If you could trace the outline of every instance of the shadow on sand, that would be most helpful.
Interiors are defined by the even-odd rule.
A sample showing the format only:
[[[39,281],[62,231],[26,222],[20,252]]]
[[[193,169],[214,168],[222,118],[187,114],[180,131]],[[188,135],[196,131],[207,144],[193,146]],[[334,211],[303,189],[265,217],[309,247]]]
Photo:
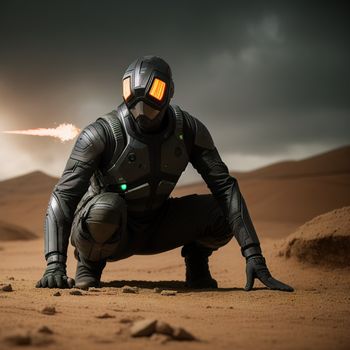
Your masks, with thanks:
[[[106,287],[121,288],[124,286],[138,287],[144,289],[152,289],[157,288],[171,290],[175,290],[181,293],[204,292],[225,292],[240,291],[244,291],[244,289],[235,287],[229,288],[206,289],[193,289],[186,287],[184,281],[171,280],[167,281],[156,281],[134,280],[114,280],[116,281],[101,282],[101,287]],[[252,290],[266,290],[269,288],[260,287],[262,288],[255,288]]]

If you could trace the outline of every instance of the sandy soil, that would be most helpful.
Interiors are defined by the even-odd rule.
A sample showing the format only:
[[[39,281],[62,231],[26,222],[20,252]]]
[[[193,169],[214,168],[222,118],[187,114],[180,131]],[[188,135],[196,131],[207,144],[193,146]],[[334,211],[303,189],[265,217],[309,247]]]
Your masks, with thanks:
[[[267,290],[257,281],[254,292],[246,292],[241,289],[245,285],[244,262],[234,240],[211,257],[211,269],[221,288],[217,291],[196,291],[183,289],[184,265],[178,249],[158,255],[148,256],[136,256],[119,262],[109,263],[103,276],[104,287],[98,291],[83,292],[82,296],[70,295],[68,290],[61,290],[61,297],[53,296],[56,289],[35,289],[34,284],[43,271],[42,244],[40,240],[21,242],[20,246],[14,242],[1,243],[0,282],[11,283],[14,291],[0,293],[1,349],[12,348],[4,339],[10,335],[30,333],[35,344],[51,342],[50,348],[115,349],[167,348],[172,349],[244,349],[248,348],[273,349],[348,349],[350,344],[350,293],[350,268],[322,268],[302,264],[295,260],[277,257],[278,240],[264,240],[262,244],[270,269],[275,276],[294,286],[296,292],[288,293]],[[148,338],[130,338],[127,333],[125,319],[136,320],[140,318],[153,318],[165,321],[175,326],[182,326],[199,338],[198,342],[185,342],[173,341],[163,344]],[[163,296],[152,291],[156,287],[178,291],[177,296]],[[140,287],[139,294],[123,294],[120,288],[125,285]],[[54,306],[58,312],[54,315],[45,315],[40,312],[46,306]],[[75,260],[70,256],[68,267],[69,275],[74,276]],[[45,325],[55,334],[42,336],[38,329]],[[98,319],[105,313],[110,314],[114,318]]]

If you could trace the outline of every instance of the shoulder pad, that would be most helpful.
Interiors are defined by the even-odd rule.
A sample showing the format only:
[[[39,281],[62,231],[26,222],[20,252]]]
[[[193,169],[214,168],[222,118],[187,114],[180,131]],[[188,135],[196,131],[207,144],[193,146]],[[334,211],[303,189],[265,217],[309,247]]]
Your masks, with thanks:
[[[104,149],[105,143],[103,132],[100,125],[95,122],[85,127],[80,133],[73,148],[70,158],[85,162],[93,161]]]

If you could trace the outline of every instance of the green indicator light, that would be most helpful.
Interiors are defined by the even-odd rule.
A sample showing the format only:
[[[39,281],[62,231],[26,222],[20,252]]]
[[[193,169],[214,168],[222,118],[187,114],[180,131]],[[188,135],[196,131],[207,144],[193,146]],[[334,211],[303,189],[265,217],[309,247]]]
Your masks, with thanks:
[[[179,137],[182,141],[183,138],[183,135],[181,134],[180,133]]]
[[[127,189],[127,185],[125,184],[121,184],[120,186],[121,190],[125,191]]]

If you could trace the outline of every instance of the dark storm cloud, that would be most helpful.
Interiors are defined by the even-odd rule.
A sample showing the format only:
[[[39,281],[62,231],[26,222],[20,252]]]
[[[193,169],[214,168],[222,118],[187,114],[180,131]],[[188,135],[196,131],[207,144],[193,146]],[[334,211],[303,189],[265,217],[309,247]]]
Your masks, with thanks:
[[[55,123],[71,121],[82,127],[121,102],[121,77],[128,64],[137,57],[146,54],[157,54],[166,59],[172,67],[175,83],[175,97],[174,101],[205,122],[210,129],[218,148],[223,152],[265,156],[286,152],[293,146],[304,148],[316,144],[331,147],[349,142],[350,78],[347,10],[340,2],[289,2],[249,2],[221,1],[214,2],[113,1],[0,1],[0,116],[11,128],[51,127]],[[57,151],[63,149],[59,143],[52,143],[43,151],[42,143],[27,139],[16,140],[17,150],[37,152],[33,162],[41,166],[57,162]],[[66,153],[59,151],[62,165],[70,147],[64,145]]]

